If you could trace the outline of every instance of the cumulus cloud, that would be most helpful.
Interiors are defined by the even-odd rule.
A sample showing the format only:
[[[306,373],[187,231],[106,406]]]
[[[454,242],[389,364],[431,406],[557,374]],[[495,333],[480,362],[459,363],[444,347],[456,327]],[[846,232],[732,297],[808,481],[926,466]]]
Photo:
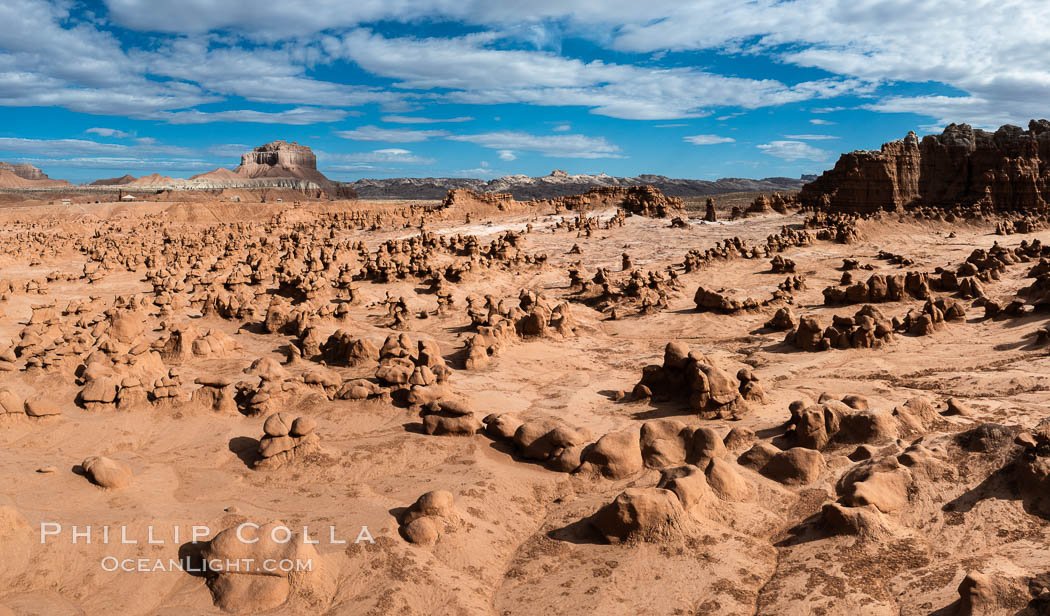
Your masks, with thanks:
[[[834,122],[817,118],[808,120],[810,121],[808,122],[815,125],[824,126],[837,124]]]
[[[311,106],[354,106],[377,103],[391,109],[404,105],[405,94],[378,88],[321,81],[306,76],[307,68],[318,59],[316,52],[300,45],[283,45],[272,48],[242,46],[216,36],[179,37],[172,39],[149,39],[143,47],[128,47],[110,31],[70,11],[71,2],[48,2],[44,0],[10,0],[0,3],[0,22],[5,23],[5,35],[0,42],[0,106],[57,106],[84,113],[125,116],[139,119],[182,120],[188,116],[183,112],[204,104],[221,102],[234,95],[250,102]],[[238,114],[221,115],[222,121],[238,121]],[[259,121],[260,115],[246,121]]]
[[[98,29],[92,24],[75,19],[69,10],[72,3],[35,0],[5,0],[0,6],[0,23],[4,24],[5,35],[0,42],[0,106],[60,106],[79,112],[110,115],[128,115],[143,114],[162,109],[185,108],[218,100],[191,83],[150,81],[123,50],[120,42],[112,34]]]
[[[543,136],[517,131],[500,131],[470,135],[455,135],[446,137],[451,140],[473,143],[488,148],[499,150],[501,159],[509,160],[503,157],[503,151],[527,151],[538,152],[544,156],[558,158],[623,158],[619,146],[610,143],[603,137],[591,137],[583,135],[565,135]]]
[[[787,140],[778,140],[765,144],[761,144],[756,146],[761,152],[790,162],[801,160],[816,162],[823,162],[831,159],[831,152],[814,147],[801,141]]]
[[[369,125],[365,125],[352,130],[344,131],[338,131],[334,134],[347,140],[407,143],[424,141],[436,137],[448,136],[448,131],[440,130],[387,129]]]
[[[0,106],[58,106],[78,112],[184,123],[222,121],[317,123],[337,121],[364,105],[377,105],[386,113],[404,113],[425,103],[510,104],[581,107],[608,117],[642,120],[697,118],[721,113],[720,108],[751,109],[851,95],[871,96],[868,112],[918,114],[941,123],[960,120],[985,128],[1043,116],[1050,83],[1050,39],[1046,35],[1050,4],[1033,0],[996,3],[959,0],[919,3],[910,0],[753,0],[744,4],[712,0],[653,0],[644,4],[619,0],[535,0],[527,5],[493,0],[415,0],[411,2],[382,0],[303,0],[293,3],[246,0],[186,0],[176,3],[106,0],[107,21],[95,20],[68,0],[5,0],[0,6],[5,35],[0,43]],[[667,52],[690,50],[762,56],[772,61],[821,70],[830,77],[799,83],[725,76],[713,68],[661,66]],[[361,26],[380,22],[421,23],[464,22],[473,33],[455,37],[384,37]],[[618,61],[581,60],[562,53],[562,31],[619,52]],[[375,77],[367,85],[323,80],[330,72],[313,70],[348,61]],[[896,95],[884,87],[903,82],[946,84],[932,93]],[[462,116],[447,119],[391,115],[383,121],[407,124],[468,121]],[[200,105],[226,102],[226,110],[201,112]],[[252,109],[250,103],[289,106],[286,110]],[[120,38],[120,26],[143,34]],[[645,61],[629,64],[630,53],[644,54]]]
[[[318,80],[305,75],[309,64],[318,61],[315,50],[294,45],[284,45],[271,49],[218,45],[214,37],[181,37],[155,49],[131,51],[128,56],[154,74],[193,83],[210,93],[237,96],[253,102],[296,105],[353,107],[371,103],[397,105],[404,95],[376,88]]]
[[[684,141],[697,145],[709,145],[725,143],[731,143],[735,142],[735,139],[711,134],[700,134],[699,135],[687,136],[683,137]]]
[[[498,150],[498,159],[505,161],[511,161],[516,160],[517,156],[510,150]]]
[[[961,91],[965,95],[942,97],[925,95],[893,98],[868,106],[873,111],[912,113],[991,127],[1007,121],[1021,123],[1044,107],[1050,81],[1050,70],[1045,61],[1050,48],[1044,25],[1050,18],[1050,4],[1043,2],[1018,2],[998,3],[946,0],[933,3],[916,3],[909,0],[888,0],[860,5],[849,0],[796,0],[792,2],[761,0],[744,5],[702,1],[686,3],[645,23],[629,24],[617,32],[612,45],[620,49],[644,52],[659,49],[716,49],[768,54],[781,61],[875,83],[908,82],[918,83],[939,82]]]
[[[453,38],[388,38],[360,28],[339,36],[325,36],[320,47],[331,57],[352,61],[370,73],[396,80],[395,86],[408,90],[448,89],[445,100],[467,104],[500,104],[521,103],[544,106],[583,106],[597,114],[624,119],[670,119],[700,117],[711,114],[710,108],[727,105],[754,108],[869,91],[872,86],[859,80],[822,79],[790,85],[775,80],[729,77],[693,68],[656,68],[568,58],[546,51],[494,48],[489,45],[497,39],[495,33],[479,33]]]
[[[142,32],[169,32],[192,38],[227,30],[256,42],[284,43],[325,34],[326,50],[354,60],[368,71],[400,81],[401,88],[449,87],[469,93],[462,101],[581,105],[608,116],[629,118],[698,117],[716,106],[737,104],[727,90],[754,101],[749,108],[860,91],[866,85],[940,82],[960,91],[942,102],[923,95],[875,101],[868,109],[884,113],[910,113],[989,126],[1005,121],[1022,122],[1042,110],[1050,82],[1045,24],[1050,20],[1050,3],[1020,0],[1009,2],[883,0],[858,3],[854,0],[754,0],[743,4],[716,0],[654,0],[645,3],[589,0],[536,0],[528,4],[486,0],[391,2],[387,0],[303,0],[293,3],[246,0],[184,0],[178,3],[106,0],[110,20]],[[211,92],[246,91],[257,100],[285,98],[292,104],[336,104],[395,95],[383,104],[399,104],[396,93],[351,89],[309,78],[299,69],[319,60],[317,51],[290,44],[275,50],[256,47],[233,52],[193,51],[208,67],[227,66],[236,77],[224,86],[196,70],[188,89],[171,82],[147,82],[110,34],[70,20],[67,1],[7,0],[0,9],[6,28],[4,47],[10,52],[8,81],[43,76],[61,87],[38,83],[5,98],[0,86],[0,104],[56,104],[79,110],[177,110],[195,106]],[[820,69],[839,77],[818,85],[763,84],[763,80],[730,81],[686,68],[682,75],[656,68],[584,62],[560,56],[559,30],[566,30],[616,50],[646,54],[650,62],[659,62],[667,51],[694,50],[765,55],[776,61]],[[425,21],[461,21],[482,31],[460,39],[377,39],[359,26],[384,21],[418,23]],[[250,65],[256,52],[260,63],[279,59],[273,79],[244,77],[224,54]],[[633,82],[632,70],[652,74],[632,102],[621,86]],[[530,45],[533,52],[486,47],[499,38]],[[114,88],[108,103],[76,89]],[[160,49],[160,56],[184,53],[173,45]],[[694,86],[686,90],[674,85],[678,77]],[[165,66],[163,56],[150,65]],[[299,100],[316,93],[323,98]]]

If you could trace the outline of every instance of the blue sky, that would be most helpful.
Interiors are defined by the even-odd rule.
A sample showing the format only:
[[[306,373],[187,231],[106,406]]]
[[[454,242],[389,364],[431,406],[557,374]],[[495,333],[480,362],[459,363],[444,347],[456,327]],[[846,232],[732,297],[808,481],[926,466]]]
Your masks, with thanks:
[[[239,163],[239,153],[276,138],[311,145],[325,174],[340,181],[367,177],[544,175],[557,167],[573,173],[654,174],[693,178],[796,176],[829,168],[842,151],[875,148],[910,131],[937,132],[950,121],[988,128],[1045,116],[1050,84],[1050,4],[1040,0],[752,0],[744,3],[721,0],[534,0],[528,3],[495,0],[313,0],[269,2],[254,0],[108,0],[96,2],[4,0],[0,5],[0,160],[35,163],[52,177],[75,181],[157,172],[179,178]]]

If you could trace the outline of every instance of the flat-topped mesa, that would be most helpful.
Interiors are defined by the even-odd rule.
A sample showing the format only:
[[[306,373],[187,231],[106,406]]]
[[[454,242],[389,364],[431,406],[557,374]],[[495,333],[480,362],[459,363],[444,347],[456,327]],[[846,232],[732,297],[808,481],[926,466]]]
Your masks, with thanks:
[[[863,213],[925,205],[942,206],[978,204],[1003,211],[1044,211],[1050,198],[1050,176],[1040,171],[1050,164],[1050,121],[1032,120],[1027,130],[1011,125],[1004,125],[994,132],[975,129],[965,124],[951,124],[939,135],[927,135],[920,140],[912,131],[903,139],[884,144],[879,151],[859,151],[843,154],[833,168],[802,188],[798,199],[807,206],[826,207],[832,210]]]
[[[30,180],[45,180],[50,179],[42,170],[28,163],[17,164],[13,164],[5,162],[0,162],[0,170],[6,170],[23,179]]]
[[[309,147],[279,140],[257,147],[252,151],[242,155],[240,165],[233,171],[238,175],[250,178],[293,177],[314,181],[320,184],[328,184],[328,179],[316,170],[316,157]]]
[[[198,189],[245,188],[251,189],[280,188],[299,191],[308,196],[318,198],[356,198],[356,193],[346,184],[330,180],[316,169],[316,157],[308,146],[278,140],[258,147],[242,155],[240,165],[232,171],[222,168],[192,177],[186,181],[179,180],[171,182],[175,187]]]
[[[69,182],[62,180],[55,180],[50,178],[38,168],[30,164],[13,164],[5,162],[0,162],[0,189],[10,188],[17,189],[55,188],[72,186]]]

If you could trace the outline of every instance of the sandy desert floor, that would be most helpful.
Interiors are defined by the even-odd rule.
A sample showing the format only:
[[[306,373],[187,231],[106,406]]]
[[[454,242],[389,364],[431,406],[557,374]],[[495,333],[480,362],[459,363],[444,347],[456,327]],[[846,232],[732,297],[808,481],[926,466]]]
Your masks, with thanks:
[[[1021,466],[1050,404],[1050,357],[1036,335],[1047,323],[1045,312],[993,319],[964,298],[965,318],[943,323],[930,335],[895,334],[881,347],[804,352],[764,325],[781,306],[829,325],[833,315],[853,315],[861,305],[825,306],[822,290],[841,283],[843,258],[873,267],[852,277],[959,267],[975,249],[1050,240],[1050,230],[998,237],[992,224],[944,223],[893,217],[861,222],[853,245],[818,239],[782,251],[806,284],[783,303],[727,314],[697,311],[693,294],[700,285],[741,297],[768,298],[786,276],[770,272],[770,258],[728,258],[686,273],[684,255],[735,237],[757,246],[786,226],[801,230],[806,216],[770,214],[706,225],[695,211],[682,229],[642,215],[586,233],[556,225],[572,213],[498,211],[439,215],[425,226],[435,236],[474,235],[482,246],[533,226],[507,254],[547,255],[542,264],[512,257],[484,259],[435,250],[428,263],[439,268],[475,263],[459,280],[443,282],[454,303],[443,311],[421,277],[353,281],[353,303],[333,286],[342,266],[356,274],[366,250],[419,235],[414,221],[372,229],[332,223],[331,213],[380,210],[384,205],[148,203],[0,208],[0,278],[12,283],[0,305],[0,349],[9,345],[0,374],[0,604],[17,615],[142,614],[568,615],[1045,613],[1050,555],[1046,509]],[[310,556],[313,570],[292,575],[171,570],[108,571],[113,562],[198,562],[219,531],[274,520],[318,542],[286,552]],[[445,369],[419,371],[420,358],[408,357],[408,371],[468,404],[471,414],[437,413],[437,424],[476,427],[467,434],[431,434],[405,384],[378,379],[379,356],[348,366],[313,353],[337,331],[380,350],[390,334],[437,343]],[[680,342],[730,377],[749,367],[765,392],[740,403],[732,417],[704,419],[685,398],[633,395],[646,366],[663,364],[668,342]],[[465,347],[476,332],[466,298],[517,306],[522,289],[572,312],[568,326],[536,336],[505,335],[491,357],[469,369]],[[665,306],[643,315],[626,300],[614,319],[569,284],[574,263],[587,281],[602,267],[620,279],[624,252],[636,270],[677,273]],[[859,413],[878,429],[824,442],[781,468],[769,456],[797,448],[789,407],[799,399],[807,409],[830,400],[827,426]],[[264,423],[273,413],[316,420],[309,446],[285,450],[273,466],[259,465]],[[982,286],[987,297],[1009,299],[1031,283],[1036,257],[1009,265]],[[621,507],[622,541],[611,541],[597,513],[624,493],[638,497]],[[413,502],[431,491],[448,491],[453,498],[409,531]],[[305,313],[311,331],[291,318],[266,331],[272,296]],[[543,434],[560,425],[569,442],[536,453],[520,422]],[[731,437],[698,458],[687,450],[698,427]],[[603,460],[589,446],[606,435],[625,435],[623,459]],[[207,294],[254,296],[248,307],[203,310]],[[923,307],[926,301],[913,298],[875,305],[889,319]],[[164,345],[175,330],[211,334],[201,347]],[[574,449],[584,462],[570,472],[554,469],[552,450]],[[83,463],[102,455],[117,478],[109,487]],[[513,431],[501,438],[480,420],[501,412]],[[405,299],[403,329],[393,329],[389,297]],[[361,400],[338,392],[357,378],[371,383]],[[248,284],[254,259],[270,260],[270,274]],[[301,294],[308,272],[320,272],[321,288]],[[913,260],[906,268],[877,256],[885,250]],[[668,467],[695,473],[671,485]],[[667,441],[644,443],[647,423]],[[190,536],[195,525],[208,527],[196,543]],[[945,414],[950,398],[962,413]],[[604,222],[616,212],[590,212]]]

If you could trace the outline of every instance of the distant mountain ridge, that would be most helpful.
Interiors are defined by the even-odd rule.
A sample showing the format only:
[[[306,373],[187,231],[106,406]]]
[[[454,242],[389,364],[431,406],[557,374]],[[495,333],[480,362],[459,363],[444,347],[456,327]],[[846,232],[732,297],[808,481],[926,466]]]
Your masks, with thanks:
[[[308,146],[278,140],[258,147],[242,155],[240,165],[233,169],[220,168],[185,179],[173,178],[155,173],[136,178],[130,175],[99,180],[79,186],[74,190],[96,191],[115,189],[127,192],[159,191],[163,190],[284,189],[296,191],[312,198],[380,198],[435,200],[443,199],[450,189],[467,189],[480,193],[510,193],[516,200],[546,199],[584,193],[595,187],[626,187],[651,184],[666,195],[676,197],[697,197],[730,192],[792,192],[801,189],[803,179],[773,177],[760,179],[724,178],[713,181],[671,178],[660,175],[643,174],[634,177],[576,174],[556,170],[545,176],[508,175],[488,180],[473,178],[413,178],[363,179],[352,182],[331,181],[316,168],[316,156]],[[24,190],[75,188],[66,181],[53,180],[33,165],[0,163],[0,188]]]
[[[569,174],[559,169],[546,176],[532,177],[521,175],[510,175],[488,180],[469,178],[410,178],[364,179],[346,184],[362,198],[440,199],[444,197],[448,190],[464,188],[479,192],[510,193],[518,200],[556,197],[582,193],[594,187],[648,185],[655,186],[668,196],[694,197],[731,192],[744,192],[797,191],[804,183],[803,179],[776,177],[759,179],[723,178],[713,181],[670,178],[660,175],[643,174],[635,177],[620,177],[605,175]]]

